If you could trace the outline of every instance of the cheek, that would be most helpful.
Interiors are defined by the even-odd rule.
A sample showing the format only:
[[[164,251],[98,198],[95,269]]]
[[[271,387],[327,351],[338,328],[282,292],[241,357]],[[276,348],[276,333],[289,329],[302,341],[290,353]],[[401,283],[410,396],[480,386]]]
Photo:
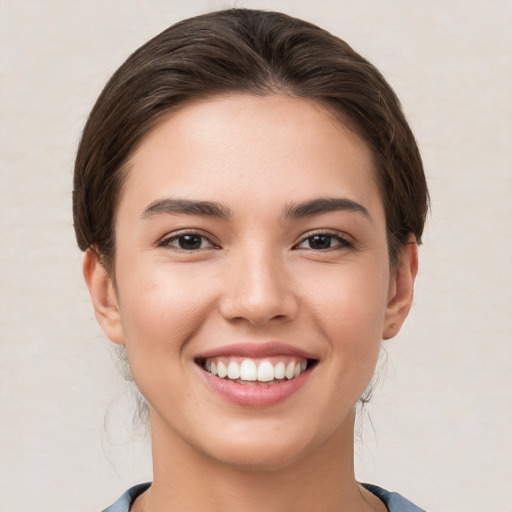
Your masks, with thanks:
[[[124,278],[125,287],[119,291],[121,317],[127,355],[132,375],[139,390],[153,407],[161,400],[186,400],[186,380],[188,373],[184,371],[186,362],[184,352],[189,342],[199,330],[205,320],[211,301],[207,289],[199,286],[198,279],[183,272],[171,272],[167,270],[140,271],[141,268],[151,268],[143,265],[132,272],[129,279]]]
[[[372,265],[366,264],[352,265],[335,269],[328,268],[316,273],[308,284],[307,298],[320,319],[319,324],[323,326],[336,338],[336,332],[340,338],[349,340],[358,339],[362,341],[376,339],[380,342],[387,301],[389,282],[389,274],[387,268],[377,260]]]
[[[315,324],[329,344],[330,356],[337,363],[332,365],[330,371],[336,372],[331,381],[335,383],[340,393],[346,393],[349,388],[353,396],[358,396],[363,392],[372,376],[379,355],[387,301],[389,275],[386,268],[376,262],[378,271],[372,272],[366,267],[357,267],[353,266],[349,269],[341,269],[337,272],[330,272],[324,276],[317,276],[315,292],[309,296]]]
[[[167,353],[174,356],[168,360],[175,364],[180,362],[176,357],[205,320],[205,316],[212,301],[209,288],[201,285],[204,281],[202,273],[181,272],[167,267],[141,264],[130,266],[130,272],[118,280],[125,284],[119,291],[119,299],[123,331],[125,336],[125,342],[131,364],[142,364],[157,360]],[[124,269],[120,266],[120,273]]]

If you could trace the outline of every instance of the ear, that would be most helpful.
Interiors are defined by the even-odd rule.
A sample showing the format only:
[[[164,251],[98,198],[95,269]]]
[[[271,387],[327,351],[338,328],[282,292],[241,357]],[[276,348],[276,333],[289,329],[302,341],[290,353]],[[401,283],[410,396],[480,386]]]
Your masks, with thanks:
[[[382,339],[389,339],[396,336],[408,315],[413,299],[414,283],[418,268],[418,248],[415,237],[411,235],[407,244],[402,247],[400,257],[398,270],[395,275],[391,277],[388,301],[385,317]]]
[[[93,249],[87,249],[84,256],[83,267],[83,274],[91,296],[96,317],[103,330],[109,339],[115,343],[120,344],[124,344],[124,339],[119,308],[114,285],[111,278],[107,273],[100,261],[99,255]]]

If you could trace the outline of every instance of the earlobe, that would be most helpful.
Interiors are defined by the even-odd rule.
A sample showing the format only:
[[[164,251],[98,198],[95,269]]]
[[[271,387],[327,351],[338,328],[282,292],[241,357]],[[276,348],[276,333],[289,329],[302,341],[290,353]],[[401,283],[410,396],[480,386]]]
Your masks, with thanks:
[[[87,249],[84,256],[83,267],[83,274],[90,293],[96,317],[103,330],[109,339],[115,343],[120,344],[124,344],[124,339],[119,308],[114,286],[111,278],[107,273],[100,261],[99,255],[93,249]]]
[[[408,315],[413,300],[414,284],[418,268],[418,248],[415,237],[412,234],[407,244],[402,247],[400,258],[399,267],[390,284],[390,288],[382,338],[389,339],[397,335],[400,329]]]

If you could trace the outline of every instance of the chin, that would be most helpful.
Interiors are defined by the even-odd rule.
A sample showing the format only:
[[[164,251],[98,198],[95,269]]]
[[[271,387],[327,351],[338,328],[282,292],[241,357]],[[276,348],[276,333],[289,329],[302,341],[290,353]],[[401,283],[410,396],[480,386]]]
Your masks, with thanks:
[[[332,432],[312,429],[311,423],[292,426],[289,424],[276,422],[253,425],[249,428],[235,427],[211,437],[203,438],[200,446],[195,447],[201,451],[208,454],[209,458],[222,464],[246,471],[274,471],[281,470],[294,465],[299,461],[317,450],[322,444],[329,443],[329,439],[333,437]]]
[[[212,455],[216,460],[224,465],[243,471],[256,472],[269,472],[281,470],[293,465],[301,458],[302,453],[297,451],[296,446],[285,446],[281,443],[265,443],[257,444],[253,442],[249,443],[240,443],[235,446],[228,447],[220,453],[220,451]]]

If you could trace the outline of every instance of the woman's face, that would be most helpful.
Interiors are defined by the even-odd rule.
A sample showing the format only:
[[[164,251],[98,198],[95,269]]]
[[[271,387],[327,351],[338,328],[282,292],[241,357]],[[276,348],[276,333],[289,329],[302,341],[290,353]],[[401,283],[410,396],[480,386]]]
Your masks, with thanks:
[[[165,119],[145,137],[131,159],[116,218],[115,290],[91,252],[86,257],[85,272],[102,326],[113,341],[125,344],[134,380],[149,403],[154,442],[173,450],[180,447],[225,463],[274,468],[285,466],[297,459],[338,445],[352,435],[353,408],[372,377],[382,338],[396,334],[410,306],[410,292],[404,299],[403,281],[413,285],[416,254],[408,248],[397,276],[390,275],[384,210],[374,177],[375,172],[369,149],[361,139],[314,102],[277,95],[267,96],[233,95],[186,105]]]

